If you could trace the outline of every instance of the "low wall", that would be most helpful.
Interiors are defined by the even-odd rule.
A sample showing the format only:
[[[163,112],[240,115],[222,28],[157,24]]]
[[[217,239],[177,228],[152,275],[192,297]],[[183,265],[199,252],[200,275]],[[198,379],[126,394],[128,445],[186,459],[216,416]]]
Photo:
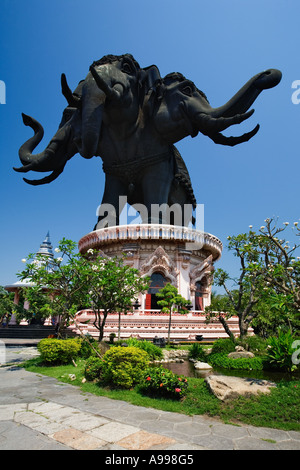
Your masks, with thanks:
[[[155,336],[167,338],[169,315],[163,314],[159,311],[145,310],[121,315],[121,338],[129,338],[130,336],[142,339],[153,339]],[[214,340],[220,338],[227,338],[228,336],[220,322],[216,322],[206,323],[204,313],[192,311],[185,315],[174,313],[172,314],[171,331],[171,340],[189,340],[194,341],[197,335],[202,335],[204,340]],[[95,337],[99,337],[99,331],[93,326],[94,314],[92,310],[83,310],[76,315],[76,322],[81,332]],[[111,333],[115,333],[118,337],[118,326],[119,318],[118,314],[109,314],[105,324],[104,338],[108,339]],[[234,316],[228,320],[229,327],[235,336],[239,336],[238,317]],[[75,332],[79,333],[75,325],[68,327]]]

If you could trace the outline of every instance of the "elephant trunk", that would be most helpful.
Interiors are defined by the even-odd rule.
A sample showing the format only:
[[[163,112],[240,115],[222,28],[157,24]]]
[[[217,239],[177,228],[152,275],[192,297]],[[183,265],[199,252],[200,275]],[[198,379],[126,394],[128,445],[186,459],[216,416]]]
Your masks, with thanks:
[[[52,171],[52,174],[40,180],[34,180],[32,181],[24,179],[27,183],[36,185],[47,183],[54,180],[62,171],[66,163],[76,152],[76,147],[73,145],[69,145],[71,134],[71,126],[67,124],[60,128],[50,142],[44,151],[33,155],[32,152],[42,139],[44,132],[43,128],[40,123],[31,117],[24,114],[22,114],[24,124],[31,127],[34,131],[34,136],[27,140],[19,149],[19,157],[23,166],[19,168],[14,168],[15,171],[25,173],[31,170],[39,172],[45,172]]]
[[[31,165],[35,162],[37,163],[43,160],[44,152],[35,155],[33,160],[32,152],[40,142],[44,135],[44,130],[42,126],[39,122],[23,113],[22,114],[23,121],[26,126],[30,126],[34,131],[34,136],[29,139],[20,147],[19,152],[19,156],[20,160],[24,167]]]
[[[264,89],[268,89],[276,86],[280,82],[282,75],[280,71],[276,69],[269,69],[254,76],[224,105],[220,107],[212,109],[211,115],[213,118],[226,117],[231,117],[246,112]]]
[[[85,158],[91,158],[97,154],[98,148],[103,114],[103,110],[106,97],[105,93],[101,90],[100,90],[91,73],[89,73],[82,88],[82,121],[81,142],[78,142],[78,147],[81,155]]]

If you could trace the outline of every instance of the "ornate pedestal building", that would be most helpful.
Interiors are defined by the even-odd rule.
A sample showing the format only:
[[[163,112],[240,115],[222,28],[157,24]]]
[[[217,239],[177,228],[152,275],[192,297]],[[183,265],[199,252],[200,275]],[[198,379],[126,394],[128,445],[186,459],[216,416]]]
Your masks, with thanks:
[[[173,313],[171,339],[177,339],[194,340],[196,336],[202,335],[204,339],[214,339],[227,336],[220,323],[206,324],[204,312],[205,307],[210,304],[212,276],[215,262],[221,257],[222,249],[222,242],[213,235],[184,227],[156,224],[142,224],[111,227],[96,230],[84,236],[79,242],[79,250],[82,254],[91,248],[101,250],[105,256],[119,256],[123,253],[127,254],[126,263],[139,270],[141,277],[148,276],[151,280],[148,292],[140,295],[138,308],[132,313],[122,316],[121,337],[132,336],[151,339],[155,336],[167,336],[168,314],[161,313],[157,303],[156,292],[168,282],[177,287],[179,293],[191,302],[191,308],[188,314],[184,315]],[[83,321],[81,327],[91,334],[98,334],[92,326],[92,320],[88,326],[83,322],[94,317],[91,309],[79,312],[77,322]],[[110,314],[107,319],[105,336],[118,331],[118,315]],[[233,330],[238,331],[237,321],[234,317],[230,322]]]

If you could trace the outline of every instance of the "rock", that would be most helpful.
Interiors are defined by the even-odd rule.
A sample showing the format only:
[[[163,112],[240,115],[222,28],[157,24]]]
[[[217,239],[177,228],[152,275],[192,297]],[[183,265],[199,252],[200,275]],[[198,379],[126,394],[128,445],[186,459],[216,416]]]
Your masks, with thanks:
[[[212,366],[207,363],[198,361],[194,364],[195,369],[199,370],[203,370],[212,369]]]
[[[183,362],[184,362],[184,360],[188,358],[189,351],[187,350],[171,350],[163,349],[163,361],[160,362],[176,362],[180,360]]]
[[[235,352],[232,352],[228,354],[228,357],[231,358],[251,358],[256,356],[254,354],[250,352],[245,350],[242,346],[238,346],[235,348]]]
[[[232,352],[228,354],[228,357],[231,358],[235,359],[236,358],[251,358],[256,356],[252,353],[244,350],[245,351],[238,351]]]
[[[205,379],[211,392],[219,399],[223,401],[230,399],[236,398],[240,395],[247,396],[260,393],[270,393],[271,388],[276,386],[276,384],[272,382],[265,380],[246,378],[241,378],[232,376],[214,375],[210,375]]]

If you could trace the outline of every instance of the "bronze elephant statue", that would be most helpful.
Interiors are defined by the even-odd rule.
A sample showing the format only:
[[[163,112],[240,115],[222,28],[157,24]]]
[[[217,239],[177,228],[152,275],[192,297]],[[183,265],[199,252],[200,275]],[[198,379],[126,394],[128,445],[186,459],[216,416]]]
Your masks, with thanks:
[[[98,214],[98,221],[94,229],[119,223],[119,217],[126,201],[141,214],[142,222],[189,225],[196,202],[189,174],[185,164],[174,144],[189,135],[194,137],[200,132],[219,144],[233,146],[247,141],[257,133],[259,125],[249,132],[237,137],[226,137],[221,132],[235,124],[239,124],[249,118],[254,111],[247,111],[263,89],[275,87],[281,81],[281,71],[271,69],[253,76],[224,106],[212,108],[204,93],[180,73],[172,73],[162,78],[156,65],[142,68],[130,54],[120,56],[108,55],[92,64],[86,77],[72,93],[63,74],[61,79],[62,91],[68,102],[59,129],[44,151],[35,155],[31,153],[43,137],[43,128],[36,120],[23,114],[23,122],[34,130],[34,135],[20,147],[19,156],[23,166],[14,170],[21,171],[53,172],[40,180],[23,180],[32,185],[49,183],[59,176],[68,160],[77,153],[86,158],[101,156],[105,176],[105,188]],[[180,220],[170,213],[170,206],[179,208]],[[181,210],[188,206],[188,212]]]

